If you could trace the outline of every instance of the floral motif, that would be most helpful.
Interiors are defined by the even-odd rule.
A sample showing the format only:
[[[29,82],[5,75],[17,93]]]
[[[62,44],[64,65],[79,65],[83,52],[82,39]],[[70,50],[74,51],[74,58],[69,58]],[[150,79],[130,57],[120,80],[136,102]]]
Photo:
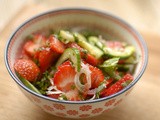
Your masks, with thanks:
[[[82,114],[78,116],[82,118],[88,117],[91,115],[89,114]]]
[[[95,114],[99,113],[104,109],[100,108],[94,108],[96,109],[92,110],[92,113]]]
[[[53,107],[59,110],[64,110],[65,108],[65,106],[61,104],[53,104]]]
[[[67,114],[71,115],[75,115],[74,116],[78,114],[78,111],[74,110],[69,110],[68,109]]]
[[[131,93],[131,89],[130,91],[126,92],[125,96],[129,95]]]
[[[116,106],[122,102],[122,99],[120,99],[113,105]]]
[[[103,113],[109,112],[111,109],[112,108],[109,108],[105,110],[104,109]]]
[[[41,100],[36,97],[31,96],[32,101],[33,101],[37,103],[41,103]]]
[[[58,112],[55,114],[58,116],[62,116],[60,117],[68,116],[64,113]]]
[[[47,105],[43,105],[43,108],[48,111],[53,111],[54,110],[51,106]]]
[[[91,107],[93,106],[88,105],[84,105],[79,108],[81,111],[87,111],[93,108]]]
[[[112,105],[116,100],[117,99],[112,99],[108,101],[105,103],[105,107],[106,105],[107,107]]]

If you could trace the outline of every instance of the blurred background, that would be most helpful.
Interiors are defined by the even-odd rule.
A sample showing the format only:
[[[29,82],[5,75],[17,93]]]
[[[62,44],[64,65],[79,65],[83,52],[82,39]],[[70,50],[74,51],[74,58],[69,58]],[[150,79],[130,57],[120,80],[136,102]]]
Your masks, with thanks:
[[[28,18],[43,11],[47,11],[47,10],[59,8],[64,7],[87,7],[97,9],[104,11],[106,11],[120,17],[131,24],[132,25],[137,29],[141,31],[157,32],[158,33],[160,29],[160,11],[159,13],[160,0],[0,0],[0,31],[9,23],[15,19],[19,24]],[[20,15],[22,20],[17,20],[16,18],[20,19],[19,18]]]
[[[109,13],[117,16],[128,22],[130,24],[140,32],[148,45],[149,55],[149,59],[148,66],[144,74],[129,97],[121,104],[115,109],[98,117],[86,119],[89,120],[127,120],[160,120],[160,93],[159,95],[160,87],[160,69],[159,65],[160,55],[160,13],[159,9],[160,5],[160,0],[0,0],[0,120],[38,120],[64,120],[64,119],[53,116],[46,113],[40,110],[37,106],[33,105],[30,101],[26,99],[9,75],[6,69],[4,62],[4,51],[6,43],[13,31],[21,24],[28,19],[42,12],[59,8],[80,7],[85,7],[95,9]]]

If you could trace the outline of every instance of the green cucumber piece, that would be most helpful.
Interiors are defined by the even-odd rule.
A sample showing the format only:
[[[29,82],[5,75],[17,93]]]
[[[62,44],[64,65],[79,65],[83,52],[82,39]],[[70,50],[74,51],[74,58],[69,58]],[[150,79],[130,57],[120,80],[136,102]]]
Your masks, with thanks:
[[[95,36],[90,36],[88,39],[89,43],[93,45],[99,47],[97,48],[103,49],[104,45],[100,42],[99,38]]]
[[[103,50],[106,55],[113,57],[118,57],[124,59],[129,57],[135,52],[135,48],[132,46],[126,46],[124,50],[125,51],[120,51],[112,49],[113,48],[104,47]]]
[[[133,55],[128,58],[124,60],[124,64],[137,64],[139,60],[139,57],[137,57]]]
[[[20,74],[16,73],[21,81],[26,87],[35,92],[39,94],[41,94],[41,92],[33,85],[27,80],[19,75]]]
[[[96,58],[98,59],[102,57],[104,53],[102,52],[104,51],[102,51],[98,48],[97,47],[92,45],[86,41],[86,40],[81,37],[78,36],[81,34],[76,34],[78,33],[74,34],[74,35],[76,39],[76,41],[78,44],[79,45],[85,49],[92,55]]]
[[[117,65],[118,71],[122,71],[126,72],[129,71],[130,67],[130,65],[123,65],[119,64]]]
[[[116,74],[115,70],[117,69],[117,64],[119,60],[119,58],[112,58],[110,59],[109,59],[105,61],[104,62],[101,66],[100,64],[99,67],[103,69],[109,76],[117,80],[119,80],[121,77],[120,76]]]
[[[74,42],[75,40],[73,34],[72,34],[68,31],[60,30],[59,34],[59,38],[62,42],[66,44],[70,42]]]
[[[87,41],[87,40],[82,34],[78,33],[74,33],[73,35],[75,39],[75,41],[79,41],[79,40],[83,41]]]
[[[61,56],[55,66],[56,66],[56,68],[60,65],[65,61],[68,59],[72,62],[74,67],[75,67],[78,72],[80,72],[81,66],[81,59],[79,50],[75,48],[67,48]]]

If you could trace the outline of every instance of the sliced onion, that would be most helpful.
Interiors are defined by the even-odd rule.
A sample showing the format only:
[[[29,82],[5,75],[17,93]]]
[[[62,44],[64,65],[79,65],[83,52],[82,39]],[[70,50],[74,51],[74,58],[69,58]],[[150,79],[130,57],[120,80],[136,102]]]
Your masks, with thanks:
[[[104,83],[99,86],[98,87],[96,90],[96,94],[97,93],[101,91],[105,88],[106,88],[106,84]]]
[[[98,88],[93,89],[89,90],[87,94],[89,95],[93,95],[96,94],[96,89]]]
[[[96,88],[89,90],[87,94],[89,95],[93,95],[92,98],[88,99],[91,100],[92,100],[96,98],[96,93],[98,93],[104,89],[105,87],[106,89],[106,84],[104,83],[99,86],[97,87],[99,88]]]
[[[62,94],[64,92],[60,91],[47,91],[46,93],[47,95],[58,94]]]
[[[105,42],[107,41],[103,39],[101,35],[98,36],[100,42],[103,44],[107,43]]]
[[[52,86],[54,85],[54,83],[52,79],[50,78],[49,80]]]
[[[46,89],[49,90],[45,93],[48,95],[54,94],[58,94],[65,93],[63,92],[59,90],[58,90],[56,86],[51,86]],[[53,90],[55,91],[52,91]]]
[[[94,94],[92,98],[88,99],[89,100],[94,100],[96,98],[96,94]]]
[[[88,91],[91,87],[91,72],[88,65],[85,65],[84,63],[80,64],[82,65],[81,71],[76,73],[74,80],[76,86],[78,90],[84,93],[84,91],[85,93],[87,89]],[[84,73],[86,76],[87,83],[86,83],[83,85],[80,81],[79,79],[81,74]]]

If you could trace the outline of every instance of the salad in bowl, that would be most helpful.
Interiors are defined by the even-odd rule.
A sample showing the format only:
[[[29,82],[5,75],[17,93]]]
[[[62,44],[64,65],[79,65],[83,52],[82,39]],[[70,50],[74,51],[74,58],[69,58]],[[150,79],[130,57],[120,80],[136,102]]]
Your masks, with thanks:
[[[62,30],[46,35],[43,33],[34,33],[27,37],[23,46],[22,52],[19,58],[15,61],[14,68],[21,81],[29,88],[35,92],[53,98],[61,100],[78,101],[91,100],[100,98],[108,96],[114,94],[118,92],[127,86],[133,79],[132,73],[136,64],[135,50],[134,46],[128,44],[128,43],[115,40],[106,40],[100,35],[95,35],[86,31],[77,32],[71,31]]]
[[[89,9],[75,8],[69,9],[62,9],[49,11],[36,16],[25,22],[15,30],[6,44],[5,55],[5,61],[6,67],[10,75],[23,93],[31,102],[46,112],[57,116],[71,118],[84,118],[96,116],[109,111],[119,105],[129,94],[140,79],[144,72],[147,64],[148,56],[147,47],[144,40],[136,30],[123,20],[107,13]]]

